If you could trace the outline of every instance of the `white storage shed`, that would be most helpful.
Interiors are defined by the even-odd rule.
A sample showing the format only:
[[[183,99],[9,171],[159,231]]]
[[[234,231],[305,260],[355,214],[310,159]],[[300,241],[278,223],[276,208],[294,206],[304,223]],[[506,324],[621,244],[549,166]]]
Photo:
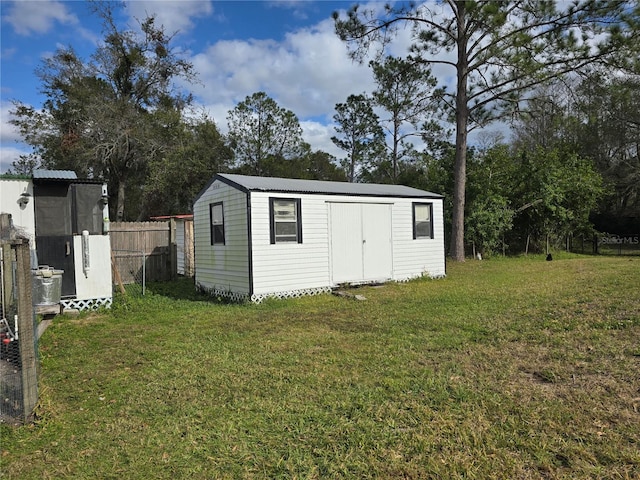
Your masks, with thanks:
[[[217,174],[197,196],[194,203],[195,281],[198,289],[235,300],[259,302],[268,297],[282,298],[327,292],[342,284],[357,284],[407,280],[421,276],[440,277],[445,275],[443,196],[402,185],[365,184]]]

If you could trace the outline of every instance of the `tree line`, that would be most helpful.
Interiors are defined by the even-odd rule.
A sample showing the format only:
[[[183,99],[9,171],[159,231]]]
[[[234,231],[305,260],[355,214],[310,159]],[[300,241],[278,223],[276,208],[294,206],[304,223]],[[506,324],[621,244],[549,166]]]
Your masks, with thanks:
[[[248,96],[227,114],[228,134],[222,135],[213,119],[193,112],[190,91],[176,88],[176,80],[197,81],[193,65],[178,55],[173,40],[150,16],[141,23],[139,33],[116,27],[112,3],[92,3],[93,11],[103,19],[104,41],[88,61],[81,60],[71,48],[60,48],[36,70],[46,98],[42,110],[15,102],[12,121],[34,151],[13,163],[13,173],[27,173],[37,167],[75,170],[80,176],[105,180],[115,198],[112,215],[117,220],[143,219],[153,215],[189,212],[196,194],[217,171],[311,179],[405,184],[445,194],[448,206],[446,223],[450,256],[463,261],[466,244],[486,253],[537,248],[548,239],[591,233],[594,220],[600,229],[629,228],[640,212],[639,107],[640,67],[638,33],[640,9],[634,2],[585,0],[568,5],[537,1],[492,2],[476,1],[444,1],[436,23],[431,6],[404,4],[380,12],[353,7],[345,17],[334,15],[336,33],[348,44],[354,60],[362,61],[367,53],[379,53],[369,64],[377,88],[370,94],[355,92],[334,108],[335,135],[332,140],[345,154],[340,160],[305,143],[296,114],[281,107],[263,91]],[[389,56],[385,46],[403,23],[413,27],[413,44],[405,57]],[[512,124],[511,138],[483,134],[477,145],[469,146],[468,134],[483,129],[498,119]],[[456,79],[453,91],[439,84],[431,71],[434,65],[450,66]]]

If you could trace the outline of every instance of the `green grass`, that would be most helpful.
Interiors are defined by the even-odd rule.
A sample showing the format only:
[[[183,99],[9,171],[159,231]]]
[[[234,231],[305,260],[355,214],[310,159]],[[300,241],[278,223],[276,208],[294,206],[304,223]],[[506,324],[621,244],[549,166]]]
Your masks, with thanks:
[[[357,289],[367,300],[362,302],[328,295],[253,305],[220,305],[196,294],[188,281],[150,286],[148,297],[117,303],[111,311],[56,320],[40,340],[41,376],[37,423],[21,427],[0,426],[2,436],[0,477],[20,479],[164,479],[306,478],[625,479],[640,478],[640,258],[558,256],[550,263],[539,256],[448,264],[447,278]]]

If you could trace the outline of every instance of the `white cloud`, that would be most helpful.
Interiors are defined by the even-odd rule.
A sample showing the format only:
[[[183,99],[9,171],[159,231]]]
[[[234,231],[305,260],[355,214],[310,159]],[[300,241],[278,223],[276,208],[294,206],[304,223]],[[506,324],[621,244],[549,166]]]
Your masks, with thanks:
[[[288,33],[282,41],[268,40],[235,40],[219,41],[191,58],[202,85],[189,86],[199,101],[214,119],[223,133],[227,132],[226,115],[238,103],[255,92],[264,91],[282,107],[292,111],[300,118],[304,139],[315,149],[320,149],[340,158],[345,154],[329,140],[335,133],[332,119],[335,103],[344,102],[350,94],[369,93],[376,87],[366,58],[360,65],[349,57],[347,45],[336,36],[333,19],[326,19],[315,25]],[[411,28],[399,30],[390,50],[394,55],[403,56],[408,54],[408,48],[411,42]]]
[[[308,18],[309,14],[309,9],[313,9],[313,2],[296,0],[269,0],[265,2],[270,8],[279,9],[285,9],[290,10],[294,17],[304,20]]]
[[[184,0],[177,2],[166,2],[154,0],[137,0],[127,2],[126,8],[130,16],[142,21],[148,16],[155,15],[157,24],[163,26],[166,34],[181,33],[189,32],[193,27],[192,17],[210,16],[213,12],[213,7],[211,1],[193,0]]]
[[[13,107],[12,103],[3,101],[0,105],[0,143],[5,144],[9,142],[21,141],[22,140],[17,128],[13,125],[9,123],[11,116],[10,111]]]
[[[372,90],[374,86],[372,74],[367,65],[355,63],[349,58],[346,45],[334,34],[332,20],[326,20],[313,28],[299,31],[286,36],[286,48],[289,52],[289,62],[281,72],[281,80],[277,85],[279,95],[290,103],[299,103],[300,112],[295,112],[302,116],[317,115],[327,111],[332,112],[334,104],[344,101],[350,95]]]
[[[78,19],[76,15],[68,11],[66,6],[62,2],[54,1],[16,1],[11,3],[8,9],[8,14],[4,17],[4,21],[12,25],[16,33],[20,35],[27,36],[33,33],[43,34],[49,31],[54,27],[55,23],[59,23],[63,25],[78,25]]]
[[[0,107],[0,173],[6,173],[11,166],[12,162],[17,161],[20,155],[29,153],[26,149],[26,145],[17,143],[22,140],[17,128],[9,123],[11,117],[9,110],[13,107],[11,103],[7,102],[1,102]]]
[[[204,112],[209,119],[215,122],[218,129],[225,136],[228,132],[228,127],[226,121],[226,117],[229,111],[234,108],[235,104],[229,103],[218,103],[214,104],[196,104],[193,106],[192,113],[188,114],[189,116],[197,118],[201,117]]]
[[[339,148],[331,141],[331,137],[335,135],[334,126],[312,121],[302,121],[301,125],[303,129],[303,139],[312,146],[312,150],[321,150],[330,154],[339,159],[345,157],[345,152]]]
[[[329,19],[314,26],[287,34],[282,42],[271,40],[245,40],[219,41],[191,58],[202,85],[194,85],[190,87],[204,108],[216,122],[223,133],[227,132],[226,119],[228,112],[247,97],[258,91],[264,91],[282,107],[294,112],[300,119],[304,137],[314,150],[320,149],[338,157],[344,155],[329,139],[335,134],[331,120],[335,104],[345,101],[349,94],[372,90],[374,83],[368,66],[355,63],[349,58],[345,44],[338,39],[333,30],[333,21]]]
[[[9,47],[11,48],[2,49],[2,57],[5,59],[11,59],[15,54],[18,50],[14,47]]]
[[[19,156],[30,152],[23,150],[16,147],[7,147],[3,146],[0,150],[0,174],[6,173],[11,167],[12,162],[18,160]]]

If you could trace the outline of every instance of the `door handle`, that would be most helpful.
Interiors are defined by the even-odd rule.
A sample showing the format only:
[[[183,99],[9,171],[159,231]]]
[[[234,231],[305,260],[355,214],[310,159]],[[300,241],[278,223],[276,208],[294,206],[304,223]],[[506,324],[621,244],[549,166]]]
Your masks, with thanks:
[[[66,242],[65,243],[65,255],[68,256],[70,255],[70,242],[68,241]]]

